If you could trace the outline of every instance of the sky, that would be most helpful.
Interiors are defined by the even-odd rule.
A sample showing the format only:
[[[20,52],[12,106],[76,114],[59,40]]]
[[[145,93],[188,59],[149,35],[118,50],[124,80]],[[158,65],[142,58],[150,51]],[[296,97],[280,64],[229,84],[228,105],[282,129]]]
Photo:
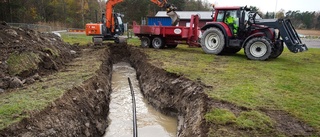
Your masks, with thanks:
[[[281,9],[284,9],[285,11],[286,12],[290,10],[293,11],[300,10],[301,12],[308,11],[320,11],[320,0],[207,0],[208,2],[216,5],[217,6],[246,6],[244,5],[251,6],[255,6],[259,8],[262,12],[266,13],[267,11],[271,12],[278,11]]]

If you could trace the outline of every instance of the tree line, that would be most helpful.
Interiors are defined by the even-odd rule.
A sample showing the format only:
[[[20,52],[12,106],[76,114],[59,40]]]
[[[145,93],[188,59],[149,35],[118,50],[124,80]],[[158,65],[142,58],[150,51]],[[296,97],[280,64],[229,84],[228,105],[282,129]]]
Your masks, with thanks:
[[[319,30],[320,28],[320,12],[310,11],[306,11],[302,12],[298,10],[294,11],[289,10],[289,11],[286,12],[282,9],[275,14],[276,18],[286,18],[290,19],[294,27],[300,29],[315,29]],[[274,12],[267,12],[264,16],[264,18],[274,18]]]
[[[102,19],[101,15],[105,10],[105,0],[0,0],[0,20],[13,23],[31,23],[36,24],[40,23],[42,24],[51,23],[65,27],[84,28],[85,24],[91,22],[98,22]],[[159,11],[164,11],[165,9],[159,7],[148,0],[125,0],[114,7],[114,12],[116,12],[124,14],[124,22],[132,23],[133,20],[139,22],[142,17],[153,16]],[[275,14],[274,12],[260,13],[265,18],[274,18],[274,14],[278,18],[290,18],[293,24],[296,28],[307,29],[320,29],[320,12],[313,12],[287,11],[281,10]],[[211,4],[206,0],[167,0],[178,8],[179,11],[208,11],[212,10]],[[260,9],[253,7],[257,10]]]
[[[3,20],[7,22],[16,23],[53,23],[62,25],[65,27],[79,27],[83,28],[83,26],[87,21],[92,19],[95,14],[95,10],[99,5],[99,1],[95,0],[0,0],[0,20]]]
[[[105,0],[0,0],[0,20],[12,23],[52,23],[61,25],[65,27],[84,28],[85,23],[101,21],[102,17],[101,16],[105,9]],[[164,10],[159,7],[148,0],[123,0],[125,1],[115,6],[114,11],[124,14],[124,21],[129,22],[133,20],[140,21],[141,17],[152,16],[156,14],[160,10]],[[207,1],[195,0],[168,0],[172,3],[179,7],[179,10],[209,10],[210,5]]]

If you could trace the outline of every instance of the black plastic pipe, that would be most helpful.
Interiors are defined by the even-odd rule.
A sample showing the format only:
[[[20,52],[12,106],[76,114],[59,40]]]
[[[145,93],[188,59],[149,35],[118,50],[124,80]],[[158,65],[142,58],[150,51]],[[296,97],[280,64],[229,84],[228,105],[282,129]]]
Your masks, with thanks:
[[[133,137],[138,137],[137,134],[138,134],[137,132],[137,128],[136,113],[136,106],[135,97],[131,82],[130,78],[128,76],[128,80],[131,92],[132,100],[132,105],[133,119]]]

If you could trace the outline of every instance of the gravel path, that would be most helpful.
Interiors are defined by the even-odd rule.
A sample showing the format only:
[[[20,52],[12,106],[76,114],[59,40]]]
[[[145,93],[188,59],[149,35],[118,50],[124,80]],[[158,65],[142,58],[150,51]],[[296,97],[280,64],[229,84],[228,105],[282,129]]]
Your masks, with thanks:
[[[320,48],[320,39],[301,39],[304,44],[306,44],[308,48]]]

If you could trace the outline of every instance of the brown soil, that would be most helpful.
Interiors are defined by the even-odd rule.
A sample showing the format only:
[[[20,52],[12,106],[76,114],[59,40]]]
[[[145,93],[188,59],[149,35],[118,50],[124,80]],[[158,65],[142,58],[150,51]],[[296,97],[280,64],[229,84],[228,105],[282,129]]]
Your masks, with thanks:
[[[280,135],[293,136],[320,136],[319,132],[285,112],[281,111],[264,109],[256,110],[269,116],[276,123],[272,130],[266,132],[263,130],[241,129],[231,124],[221,125],[210,122],[206,122],[204,115],[213,108],[221,108],[228,109],[236,115],[238,115],[242,112],[250,111],[250,109],[237,106],[229,102],[211,99],[204,92],[205,88],[211,88],[200,83],[192,81],[182,76],[167,72],[163,69],[153,65],[147,60],[147,56],[138,48],[122,44],[108,44],[108,46],[101,48],[93,48],[83,49],[79,58],[85,59],[94,57],[99,58],[102,56],[103,62],[99,70],[89,79],[82,84],[66,91],[64,95],[53,102],[43,110],[38,112],[30,112],[30,117],[23,119],[20,123],[13,124],[0,131],[0,136],[24,136],[28,137],[37,136],[102,136],[108,124],[107,118],[109,109],[109,98],[111,91],[111,83],[110,85],[112,64],[121,61],[129,62],[137,71],[137,75],[144,97],[156,108],[160,111],[167,114],[179,117],[178,137],[205,137],[209,135],[216,136],[276,136]],[[52,35],[47,37],[42,35],[37,36],[29,30],[16,30],[19,35],[15,37],[5,34],[7,29],[13,29],[3,25],[0,27],[1,45],[1,61],[5,62],[9,55],[14,52],[32,51],[41,55],[47,55],[43,46],[58,48],[61,53],[67,52],[65,54],[61,54],[59,59],[53,58],[48,59],[53,60],[50,64],[57,64],[58,68],[62,68],[66,61],[73,57],[69,52],[72,47],[60,41],[60,46],[55,47],[55,42],[46,39],[54,38],[59,39]],[[43,63],[39,63],[39,69],[28,71],[27,75],[18,74],[19,77],[28,77],[36,72],[41,73],[54,71],[58,73],[55,69],[42,69]],[[1,76],[12,77],[8,72],[7,67],[1,67]],[[16,45],[11,38],[19,38],[19,49],[9,48]],[[33,40],[38,41],[38,44],[25,44]],[[30,31],[31,35],[26,33]]]
[[[9,26],[4,22],[0,22],[0,89],[7,90],[5,89],[19,87],[24,85],[11,86],[13,79],[17,77],[19,81],[23,84],[29,84],[33,82],[27,82],[35,80],[31,80],[35,74],[42,76],[59,70],[63,68],[65,63],[70,61],[70,60],[78,55],[71,52],[74,51],[78,51],[78,48],[63,42],[60,37],[51,33],[42,33],[27,29],[18,28],[14,28]],[[10,57],[23,55],[21,54],[34,55],[36,56],[34,58],[32,55],[28,61],[22,61],[23,65],[15,64],[15,67],[8,61]],[[15,73],[10,73],[10,68],[16,67],[22,71]],[[34,62],[37,67],[24,67],[27,66],[32,66]],[[41,61],[34,61],[37,57]],[[15,60],[11,62],[18,61]]]
[[[110,101],[109,97],[111,89],[111,82],[110,84],[111,73],[110,62],[106,61],[102,65],[100,70],[97,71],[95,76],[93,76],[82,84],[64,93],[64,95],[53,102],[43,110],[39,112],[30,112],[30,117],[23,119],[20,123],[13,124],[0,131],[0,136],[6,137],[10,136],[11,137],[21,136],[26,137],[32,137],[36,136],[40,137],[55,136],[102,136],[107,128],[107,117],[109,109],[108,105]],[[98,52],[96,49],[83,50],[82,58],[88,58],[94,55],[98,58],[105,55]]]
[[[320,31],[318,30],[295,30],[300,34],[314,36],[320,36]]]

